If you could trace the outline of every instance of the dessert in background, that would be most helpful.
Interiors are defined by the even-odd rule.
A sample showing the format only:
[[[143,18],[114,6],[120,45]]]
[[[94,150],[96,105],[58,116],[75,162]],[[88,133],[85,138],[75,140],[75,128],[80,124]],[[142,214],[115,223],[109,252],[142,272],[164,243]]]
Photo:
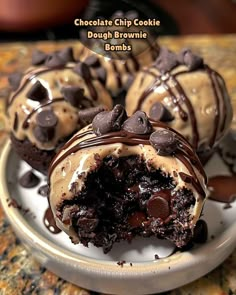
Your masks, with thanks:
[[[87,65],[83,63],[75,61],[73,56],[73,52],[71,48],[65,48],[65,49],[48,54],[36,50],[33,54],[32,59],[33,66],[23,73],[14,73],[8,78],[13,91],[9,98],[7,111],[11,133],[11,138],[13,147],[22,159],[29,163],[33,168],[46,174],[50,161],[61,144],[76,131],[87,125],[91,121],[84,121],[84,114],[89,109],[95,113],[103,109],[112,107],[112,101],[110,95],[99,81],[93,78]]]
[[[148,39],[116,39],[104,41],[100,39],[88,39],[85,29],[81,31],[81,41],[85,46],[78,54],[79,58],[87,64],[92,70],[93,75],[99,79],[114,98],[122,92],[126,92],[134,78],[136,74],[142,66],[149,66],[157,57],[159,53],[159,47],[157,43],[156,38],[148,27],[137,27],[132,25],[130,28],[119,26],[120,27],[112,26],[114,27],[95,28],[95,32],[101,30],[107,31],[108,30],[112,32],[116,31],[128,33],[129,32],[138,32],[141,30],[148,33]],[[106,42],[117,45],[120,43],[118,42],[133,46],[131,51],[104,51],[104,43]],[[132,20],[138,17],[138,12],[134,11],[129,11],[125,13],[121,11],[116,11],[111,17],[111,19],[128,19]]]
[[[127,94],[126,101],[126,108],[129,115],[139,110],[144,110],[151,119],[164,122],[185,136],[197,151],[200,157],[204,162],[214,148],[226,133],[229,129],[232,118],[232,110],[230,98],[228,94],[224,80],[221,75],[204,63],[204,60],[189,49],[183,49],[178,55],[162,47],[159,57],[151,67],[144,67],[137,75]]]
[[[103,111],[96,115],[92,123],[74,135],[61,149],[51,163],[49,170],[49,201],[58,227],[69,235],[73,243],[81,243],[86,246],[91,243],[98,247],[103,247],[104,252],[108,252],[114,243],[123,240],[131,241],[135,236],[149,237],[153,236],[170,240],[180,248],[186,246],[192,239],[195,226],[200,216],[206,196],[206,176],[202,166],[192,148],[185,138],[163,123],[149,120],[144,112],[138,111],[129,118],[121,105],[116,105],[112,111]]]

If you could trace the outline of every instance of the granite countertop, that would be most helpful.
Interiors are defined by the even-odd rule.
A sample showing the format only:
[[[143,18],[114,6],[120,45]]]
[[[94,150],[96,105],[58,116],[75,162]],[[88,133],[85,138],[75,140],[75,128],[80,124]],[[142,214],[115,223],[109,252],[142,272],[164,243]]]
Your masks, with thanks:
[[[0,294],[12,295],[21,294],[60,294],[67,295],[71,294],[76,295],[94,294],[94,292],[88,291],[69,283],[58,277],[38,264],[17,238],[8,222],[0,205]],[[164,37],[160,38],[160,44],[165,45],[174,50],[178,50],[183,47],[190,47],[204,56],[208,63],[224,77],[233,102],[234,110],[236,107],[236,35],[217,35],[213,36],[203,35],[197,36],[175,37]],[[0,51],[0,147],[3,143],[7,135],[4,114],[5,101],[9,93],[7,78],[8,74],[18,70],[24,70],[30,63],[30,55],[33,48],[49,51],[68,45],[76,45],[76,42],[70,41],[55,43],[51,42],[29,43],[21,43],[1,44]],[[231,256],[221,265],[209,274],[192,283],[164,294],[168,295],[198,295],[202,294],[207,295],[217,295],[236,294],[236,249]],[[233,124],[236,127],[236,111]]]

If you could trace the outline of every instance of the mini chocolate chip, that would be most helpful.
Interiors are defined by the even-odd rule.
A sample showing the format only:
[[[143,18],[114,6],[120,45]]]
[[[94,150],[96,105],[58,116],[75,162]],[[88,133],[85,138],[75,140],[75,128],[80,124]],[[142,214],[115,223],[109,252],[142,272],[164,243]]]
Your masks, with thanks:
[[[157,67],[160,72],[165,72],[163,73],[170,71],[174,68],[179,64],[177,57],[177,55],[173,52],[164,47],[162,47],[160,51],[160,53],[158,57],[155,62],[156,67]]]
[[[19,87],[21,80],[23,76],[23,74],[18,72],[12,74],[10,74],[8,78],[8,81],[12,89],[13,90],[15,91]]]
[[[157,218],[162,218],[160,219],[165,220],[170,214],[170,210],[168,202],[163,198],[159,196],[153,196],[148,200],[147,205],[147,211],[149,216]]]
[[[46,185],[40,186],[38,190],[38,194],[42,196],[47,197],[49,192],[49,187],[46,183]]]
[[[79,87],[80,86],[65,86],[67,87],[62,87],[61,92],[65,99],[67,101],[72,105],[75,107],[79,107],[80,103],[84,97],[84,89]]]
[[[40,179],[31,171],[29,171],[27,172],[20,177],[19,182],[20,185],[25,188],[32,188],[38,185],[40,181]]]
[[[32,64],[35,65],[40,65],[44,63],[47,57],[47,54],[40,50],[36,49],[35,49],[32,54]]]
[[[98,67],[100,66],[100,62],[98,58],[95,54],[93,54],[91,55],[85,59],[84,63],[88,65],[89,66],[94,67]]]
[[[75,73],[76,73],[86,80],[91,79],[91,74],[89,68],[85,63],[81,62],[80,62],[73,68],[75,69],[73,69]]]
[[[152,132],[152,126],[145,113],[141,111],[138,111],[136,112],[124,122],[123,126],[122,126],[125,131],[129,131],[128,132],[142,135],[143,134],[148,134]]]
[[[73,62],[75,61],[73,53],[73,51],[72,47],[67,47],[63,49],[58,52],[58,56],[64,61],[67,63],[68,62]]]
[[[149,117],[153,120],[156,121],[169,122],[173,120],[174,118],[168,109],[160,102],[156,102],[151,108],[149,113]]]
[[[96,72],[96,76],[99,81],[103,84],[107,81],[106,80],[107,75],[106,70],[102,67],[100,67],[95,70]]]
[[[103,106],[96,106],[98,107],[93,107],[82,110],[78,112],[78,116],[80,121],[85,125],[91,124],[94,118],[97,114],[106,110],[107,110],[107,108]]]
[[[26,97],[32,100],[37,101],[41,101],[47,98],[48,96],[48,92],[46,88],[42,85],[40,81],[36,81],[38,82],[34,83],[30,90],[27,92]]]
[[[203,58],[200,56],[193,53],[190,49],[186,48],[180,52],[178,57],[179,61],[187,66],[190,71],[195,70],[202,67],[203,65]]]
[[[160,129],[152,133],[150,137],[150,142],[152,146],[156,149],[158,154],[162,156],[170,155],[171,154],[175,152],[177,148],[177,144],[178,142],[175,133],[172,132],[172,131],[164,129]]]
[[[39,127],[46,128],[46,129],[55,127],[58,121],[58,120],[56,116],[52,110],[44,110],[40,112],[39,112],[36,117],[36,122]]]
[[[45,60],[45,65],[50,68],[54,68],[61,67],[65,66],[66,62],[65,60],[60,57],[58,53],[53,53],[48,55],[46,61]]]
[[[108,133],[108,132],[117,131],[121,129],[122,123],[126,120],[127,116],[126,112],[123,106],[121,105],[116,105],[111,112],[107,111],[101,112],[95,116],[93,120],[92,125],[94,132],[96,135],[100,135]]]
[[[207,223],[203,220],[198,220],[194,229],[194,234],[193,238],[194,242],[199,243],[205,243],[207,241],[208,235],[208,230]]]

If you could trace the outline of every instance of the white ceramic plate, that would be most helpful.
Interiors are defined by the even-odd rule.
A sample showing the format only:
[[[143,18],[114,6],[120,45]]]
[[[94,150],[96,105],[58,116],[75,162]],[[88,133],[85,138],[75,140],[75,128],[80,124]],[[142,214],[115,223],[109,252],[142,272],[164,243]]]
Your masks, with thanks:
[[[176,253],[172,255],[174,248],[170,242],[149,238],[137,239],[130,244],[124,242],[116,245],[109,254],[103,254],[102,250],[91,246],[87,248],[81,245],[73,245],[65,233],[51,234],[43,224],[43,217],[45,210],[48,206],[46,197],[40,196],[37,192],[39,186],[45,184],[45,177],[39,174],[41,181],[37,188],[25,189],[20,186],[17,180],[25,172],[29,170],[29,166],[20,160],[12,150],[8,141],[3,150],[0,163],[1,179],[1,201],[6,214],[18,236],[42,264],[57,275],[73,283],[95,291],[116,294],[147,294],[167,291],[188,283],[206,274],[217,266],[234,250],[236,243],[236,201],[229,210],[223,209],[224,204],[208,200],[203,213],[203,219],[207,222],[209,230],[209,238],[206,244],[196,246],[189,251]],[[208,175],[221,174],[230,174],[218,156],[214,156],[209,163],[207,169]],[[20,210],[8,205],[12,198],[25,209],[30,209],[29,213],[25,214]],[[116,263],[124,259],[126,263],[121,267]],[[155,254],[163,258],[156,260],[154,258]]]

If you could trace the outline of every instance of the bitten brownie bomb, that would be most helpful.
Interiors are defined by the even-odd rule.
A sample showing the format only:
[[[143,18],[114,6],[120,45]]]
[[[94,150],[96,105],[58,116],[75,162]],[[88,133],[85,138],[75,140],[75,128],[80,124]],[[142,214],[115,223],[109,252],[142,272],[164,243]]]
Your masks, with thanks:
[[[58,147],[70,136],[77,131],[92,121],[83,121],[83,114],[89,109],[95,113],[101,110],[100,105],[112,108],[112,101],[110,96],[101,83],[92,77],[88,66],[83,63],[74,61],[73,54],[71,47],[50,54],[46,54],[40,51],[34,51],[32,58],[32,63],[35,67],[30,68],[23,74],[19,73],[15,73],[9,77],[9,81],[12,87],[13,91],[9,99],[7,112],[9,119],[11,134],[12,145],[22,159],[29,163],[32,167],[46,174],[48,166]]]
[[[116,96],[122,92],[126,92],[128,89],[136,74],[142,66],[150,66],[157,57],[159,53],[159,47],[155,38],[148,27],[139,27],[132,25],[131,27],[123,26],[118,27],[114,25],[114,26],[103,28],[105,32],[109,31],[113,33],[118,31],[122,33],[134,32],[138,32],[141,30],[145,32],[147,31],[147,38],[135,39],[126,38],[114,39],[105,41],[91,38],[92,39],[87,39],[87,32],[82,30],[81,38],[81,42],[87,46],[81,49],[78,55],[82,61],[84,61],[90,67],[94,77],[97,77],[101,81],[112,96]],[[129,11],[125,13],[121,11],[116,11],[111,17],[112,20],[117,19],[125,20],[123,19],[133,20],[139,17],[137,11]],[[119,42],[132,46],[132,50],[128,51],[114,50],[104,50],[104,43],[113,44],[119,44]]]
[[[136,77],[127,94],[126,101],[126,108],[129,115],[139,110],[144,110],[151,119],[164,122],[185,136],[190,142],[200,155],[208,152],[215,146],[224,135],[229,128],[232,118],[232,109],[230,100],[224,80],[219,74],[204,63],[203,59],[199,56],[194,54],[191,50],[187,49],[182,50],[178,55],[162,47],[159,57],[151,67],[142,69]]]
[[[59,152],[52,162],[49,171],[49,178],[50,186],[49,201],[58,227],[69,235],[73,243],[81,243],[86,246],[91,243],[98,247],[103,247],[105,253],[112,248],[113,243],[123,240],[131,241],[135,236],[149,237],[153,236],[170,240],[178,247],[183,247],[192,239],[194,227],[201,213],[206,195],[206,176],[200,163],[188,142],[181,136],[161,122],[150,121],[144,112],[138,111],[128,119],[125,111],[121,105],[116,105],[112,111],[105,111],[98,114],[94,119],[92,123],[74,135]]]

